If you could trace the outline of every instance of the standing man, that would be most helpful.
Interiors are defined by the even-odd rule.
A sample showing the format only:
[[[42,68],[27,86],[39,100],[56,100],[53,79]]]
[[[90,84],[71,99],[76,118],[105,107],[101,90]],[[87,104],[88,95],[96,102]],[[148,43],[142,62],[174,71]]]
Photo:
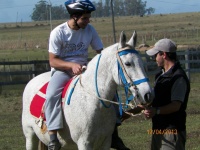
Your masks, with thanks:
[[[177,48],[175,42],[169,39],[160,39],[154,46],[154,47],[146,52],[150,56],[154,56],[157,64],[161,69],[159,73],[155,77],[155,82],[154,89],[155,97],[152,104],[152,107],[147,108],[144,113],[147,118],[152,118],[152,128],[151,132],[152,136],[151,150],[185,150],[186,136],[186,111],[187,105],[190,89],[190,83],[184,71],[181,67],[179,61],[178,63],[176,52]]]
[[[48,145],[48,150],[58,150],[62,147],[57,137],[57,131],[63,128],[63,115],[61,103],[61,97],[62,91],[67,81],[75,75],[81,74],[82,70],[82,66],[87,64],[88,54],[88,48],[91,44],[91,46],[97,53],[101,53],[102,48],[103,50],[103,45],[95,29],[89,24],[92,11],[95,11],[95,6],[88,0],[67,0],[65,3],[67,10],[70,15],[70,19],[66,22],[58,26],[52,31],[50,35],[49,46],[49,62],[52,69],[52,76],[47,87],[45,109],[45,113],[48,132],[50,136],[50,141]],[[122,143],[117,146],[118,150],[130,150],[126,148],[122,141],[118,136],[116,128],[114,132],[115,138],[117,143]],[[117,142],[118,139],[121,142]],[[119,146],[123,148],[118,148]]]

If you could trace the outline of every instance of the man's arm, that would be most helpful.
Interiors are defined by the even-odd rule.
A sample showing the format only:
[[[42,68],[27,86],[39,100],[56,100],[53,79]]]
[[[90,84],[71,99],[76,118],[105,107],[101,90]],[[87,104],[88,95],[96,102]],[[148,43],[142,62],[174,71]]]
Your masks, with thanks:
[[[49,60],[50,66],[58,70],[64,70],[62,71],[68,70],[72,70],[73,74],[76,75],[81,74],[82,72],[82,66],[80,64],[72,62],[67,62],[62,60],[56,55],[50,52],[49,53]]]

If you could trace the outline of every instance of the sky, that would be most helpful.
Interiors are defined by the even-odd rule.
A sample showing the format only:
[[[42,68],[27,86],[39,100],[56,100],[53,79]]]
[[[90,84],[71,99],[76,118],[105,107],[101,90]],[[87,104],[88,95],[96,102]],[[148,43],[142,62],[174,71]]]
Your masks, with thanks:
[[[30,16],[33,12],[33,8],[35,8],[35,4],[36,4],[41,0],[0,0],[0,23],[17,22],[28,22],[32,21]],[[146,8],[150,7],[155,8],[155,13],[153,14],[165,14],[174,13],[193,12],[200,12],[200,0],[141,0],[144,1],[142,2],[147,1],[147,4]],[[64,4],[65,0],[45,0],[50,3],[54,6],[58,6]],[[90,0],[98,2],[100,0]]]

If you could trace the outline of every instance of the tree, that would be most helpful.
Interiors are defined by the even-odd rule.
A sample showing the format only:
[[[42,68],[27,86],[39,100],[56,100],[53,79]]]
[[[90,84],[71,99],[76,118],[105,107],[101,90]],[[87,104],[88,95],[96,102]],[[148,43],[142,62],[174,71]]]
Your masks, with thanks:
[[[31,19],[35,21],[45,21],[50,19],[49,16],[50,16],[50,10],[51,10],[51,14],[52,20],[65,19],[70,15],[67,15],[67,13],[66,8],[61,5],[59,6],[53,6],[49,5],[49,3],[48,2],[44,0],[40,0],[35,6],[35,9],[34,7],[33,12],[31,16]],[[50,8],[51,6],[51,9]]]
[[[70,15],[68,14],[67,13],[66,8],[61,5],[59,6],[54,6],[50,9],[52,9],[52,20],[56,20],[65,19]]]
[[[151,7],[147,8],[149,9],[146,9],[147,14],[150,15],[155,12],[155,9]]]
[[[100,1],[97,3],[96,3],[95,7],[96,5],[96,12],[95,10],[96,17],[102,17],[103,15],[102,9],[103,11],[103,5],[102,0],[98,0]]]
[[[146,8],[147,1],[137,0],[115,0],[113,1],[114,15],[117,16],[123,16],[138,15],[142,16],[146,14],[150,15],[151,14],[155,12],[155,9],[151,7],[150,8]],[[56,6],[51,6],[48,2],[44,0],[40,0],[35,6],[35,7],[31,16],[31,19],[35,21],[41,20],[42,21],[50,20],[50,9],[51,11],[51,18],[52,20],[65,19],[69,16],[65,7],[62,6],[64,5]],[[111,15],[111,13],[110,0],[99,0],[99,2],[93,2],[96,8],[96,11],[92,14],[96,17],[107,17]]]
[[[46,1],[42,0],[40,1],[36,4],[34,10],[33,8],[33,12],[31,16],[31,19],[35,21],[42,20],[47,20],[48,9],[47,5],[48,6]]]
[[[147,1],[137,0],[114,0],[113,3],[114,11],[115,15],[119,16],[138,15],[142,16],[146,14],[147,13],[148,15],[154,13],[155,11],[155,9],[151,7],[150,8],[146,8]],[[102,1],[103,0],[99,0],[99,3],[93,2],[96,7],[96,11],[95,13],[96,17],[109,16],[111,15],[110,11],[110,7],[109,2],[111,0],[104,0],[104,4]]]
[[[110,14],[110,0],[105,0],[105,3],[103,9],[103,16],[108,17]]]
[[[125,15],[124,8],[124,4],[122,0],[115,0],[113,6],[114,4],[114,11],[116,16],[124,16]]]

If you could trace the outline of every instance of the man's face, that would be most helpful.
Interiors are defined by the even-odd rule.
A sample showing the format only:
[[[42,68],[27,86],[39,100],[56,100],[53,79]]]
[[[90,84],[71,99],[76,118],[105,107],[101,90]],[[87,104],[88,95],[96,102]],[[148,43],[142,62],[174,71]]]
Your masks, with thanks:
[[[155,54],[155,56],[154,56],[157,64],[159,67],[163,67],[164,65],[163,53],[164,54],[163,52],[157,52],[159,53]]]
[[[88,23],[90,23],[90,19],[91,15],[90,13],[85,13],[87,14],[83,14],[77,21],[78,26],[83,29],[87,26]]]

